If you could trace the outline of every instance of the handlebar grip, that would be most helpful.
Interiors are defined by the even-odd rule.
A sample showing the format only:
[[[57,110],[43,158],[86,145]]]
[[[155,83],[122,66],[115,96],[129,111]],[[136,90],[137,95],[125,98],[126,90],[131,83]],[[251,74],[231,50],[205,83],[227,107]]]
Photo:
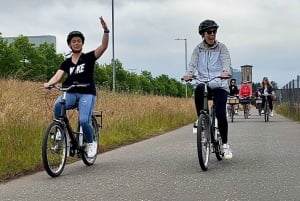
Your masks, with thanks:
[[[186,80],[183,78],[181,78],[181,81],[184,81],[189,82],[193,80],[193,78],[191,78],[187,80]]]

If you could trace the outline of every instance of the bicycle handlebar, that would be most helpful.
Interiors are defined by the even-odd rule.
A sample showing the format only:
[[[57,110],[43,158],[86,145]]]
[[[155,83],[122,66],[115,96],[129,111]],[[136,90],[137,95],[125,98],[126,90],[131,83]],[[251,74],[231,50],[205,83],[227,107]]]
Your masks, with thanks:
[[[205,81],[201,80],[200,79],[198,76],[193,75],[189,80],[184,80],[184,78],[181,78],[182,81],[191,82],[189,81],[198,80],[199,82],[206,83],[207,83],[213,80],[218,78],[223,79],[229,79],[232,77],[230,76],[225,77],[219,76],[213,77]]]
[[[60,91],[62,91],[66,92],[74,88],[81,87],[87,87],[91,84],[73,84],[68,87],[62,87],[55,85],[51,85],[46,89],[50,89],[54,88]]]

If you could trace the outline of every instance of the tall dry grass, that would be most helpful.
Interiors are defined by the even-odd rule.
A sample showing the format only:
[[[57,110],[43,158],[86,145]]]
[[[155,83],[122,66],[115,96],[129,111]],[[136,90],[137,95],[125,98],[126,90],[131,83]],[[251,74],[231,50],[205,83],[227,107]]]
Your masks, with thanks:
[[[53,104],[60,92],[53,90],[49,91],[42,88],[42,83],[37,83],[14,80],[0,80],[0,181],[4,179],[42,168],[41,153],[41,144],[43,135],[46,128],[53,118]],[[119,94],[101,90],[98,90],[97,102],[95,108],[98,111],[103,111],[103,128],[101,133],[100,142],[101,152],[110,149],[126,144],[138,141],[190,123],[195,119],[193,99],[152,96],[143,96],[136,94]],[[74,122],[77,116],[73,111],[69,111],[68,114]]]

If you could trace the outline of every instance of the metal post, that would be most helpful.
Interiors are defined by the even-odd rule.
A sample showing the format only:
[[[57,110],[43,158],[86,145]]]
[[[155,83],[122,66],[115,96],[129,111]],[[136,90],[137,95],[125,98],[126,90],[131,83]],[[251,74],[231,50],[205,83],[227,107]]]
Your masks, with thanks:
[[[114,47],[114,0],[112,0],[112,63],[111,61],[113,74],[112,76],[113,78],[113,82],[112,91],[115,92],[115,87],[116,77],[115,62]]]
[[[185,72],[187,72],[187,39],[185,38],[177,38],[174,40],[184,40],[185,42]],[[187,82],[185,85],[185,97],[187,97]]]

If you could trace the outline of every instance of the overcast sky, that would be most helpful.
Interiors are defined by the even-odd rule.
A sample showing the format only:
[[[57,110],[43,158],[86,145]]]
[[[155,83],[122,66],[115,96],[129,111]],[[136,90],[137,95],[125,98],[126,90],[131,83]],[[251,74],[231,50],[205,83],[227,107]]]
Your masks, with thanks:
[[[200,22],[206,19],[214,19],[219,25],[217,39],[226,45],[230,52],[232,61],[232,67],[237,69],[246,64],[253,65],[253,82],[260,82],[263,76],[267,76],[281,87],[300,74],[300,0],[214,0],[210,1],[198,0],[114,0],[115,48],[115,58],[120,60],[125,69],[138,74],[143,70],[150,71],[154,77],[163,74],[179,80],[185,71],[185,56],[184,41],[173,40],[177,38],[187,38],[187,57],[189,62],[193,49],[202,40],[197,30]],[[83,32],[86,38],[84,49],[85,52],[95,49],[101,41],[103,31],[97,18],[102,15],[111,29],[112,23],[112,0],[106,0],[28,0],[24,1],[14,0],[0,0],[1,4],[0,11],[0,31],[4,37],[24,35],[53,35],[57,38],[57,53],[64,53],[69,51],[66,41],[66,35],[73,30],[79,30]],[[112,62],[112,39],[109,48],[98,61],[100,64]]]

